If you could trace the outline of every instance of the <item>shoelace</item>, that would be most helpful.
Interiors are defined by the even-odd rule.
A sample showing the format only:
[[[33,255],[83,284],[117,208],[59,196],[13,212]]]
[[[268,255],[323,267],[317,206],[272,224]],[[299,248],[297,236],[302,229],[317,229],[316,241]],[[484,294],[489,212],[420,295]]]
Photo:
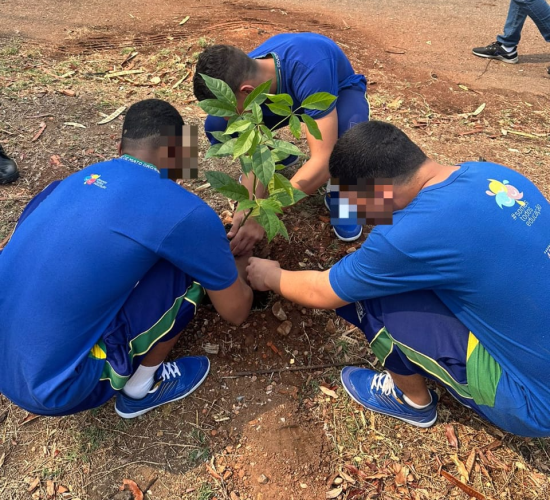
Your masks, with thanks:
[[[163,367],[162,371],[161,376],[164,381],[168,380],[172,377],[181,376],[181,373],[176,363],[175,362],[169,363],[171,362],[165,362],[167,363],[163,363]]]
[[[371,383],[371,390],[381,391],[384,395],[388,396],[391,394],[394,398],[398,398],[395,392],[395,387],[394,382],[391,376],[387,371],[384,371],[375,375]]]

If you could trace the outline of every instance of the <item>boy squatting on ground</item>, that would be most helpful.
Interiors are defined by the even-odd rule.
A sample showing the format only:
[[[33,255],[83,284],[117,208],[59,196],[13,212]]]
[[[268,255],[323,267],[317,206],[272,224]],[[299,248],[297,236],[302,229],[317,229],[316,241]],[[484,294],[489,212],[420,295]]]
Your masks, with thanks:
[[[22,214],[11,239],[0,255],[0,392],[20,407],[40,415],[65,415],[100,406],[116,394],[115,409],[120,416],[127,418],[138,416],[162,404],[180,399],[194,391],[206,379],[210,363],[206,357],[184,357],[168,363],[164,362],[182,331],[192,319],[205,290],[219,314],[232,323],[239,324],[247,317],[252,303],[252,290],[239,275],[223,226],[215,212],[202,200],[169,180],[160,179],[158,167],[180,167],[186,151],[168,146],[178,139],[182,145],[183,119],[176,109],[164,101],[152,99],[136,103],[128,110],[124,123],[119,158],[93,165],[49,186],[31,201]]]
[[[355,126],[338,140],[330,159],[331,179],[393,179],[393,225],[377,225],[359,250],[345,257],[326,272],[281,270],[276,261],[251,258],[247,270],[249,282],[258,290],[272,290],[293,302],[313,308],[336,309],[340,316],[360,327],[386,371],[381,372],[348,366],[341,373],[342,384],[352,398],[367,408],[425,428],[436,422],[437,393],[427,389],[425,377],[441,382],[456,399],[501,428],[520,436],[550,437],[550,278],[550,205],[533,183],[515,171],[493,163],[468,162],[454,166],[443,166],[428,158],[405,134],[390,124],[372,121]],[[368,211],[371,200],[363,199]]]
[[[292,97],[295,110],[309,96],[318,92],[327,92],[338,97],[327,111],[303,110],[316,121],[322,135],[322,140],[317,140],[307,131],[307,139],[311,157],[291,179],[292,186],[308,194],[313,194],[329,180],[328,161],[337,138],[354,125],[369,120],[369,106],[366,97],[366,78],[362,75],[356,74],[341,48],[333,41],[321,35],[312,33],[279,34],[267,40],[247,55],[239,49],[228,45],[217,45],[207,48],[199,57],[193,82],[195,96],[200,101],[214,97],[206,86],[200,74],[220,79],[227,83],[236,95],[238,112],[242,112],[245,99],[258,85],[271,80],[270,94],[286,93]],[[254,245],[263,238],[265,231],[252,217],[239,229],[245,211],[240,211],[235,214],[232,228],[228,235],[232,239],[231,248],[234,255],[243,255],[251,251]],[[361,236],[362,226],[357,224],[333,226],[337,237],[345,241],[353,241]],[[216,131],[225,131],[228,122],[222,117],[208,116],[205,122],[205,130],[212,144],[218,142],[210,133]],[[266,126],[270,128],[287,126],[289,121],[272,113],[266,105],[261,105]],[[243,176],[242,181],[251,194],[253,189],[252,177]],[[288,166],[296,161],[298,157],[290,157],[282,162]],[[257,191],[258,197],[265,197],[265,189],[261,185]]]

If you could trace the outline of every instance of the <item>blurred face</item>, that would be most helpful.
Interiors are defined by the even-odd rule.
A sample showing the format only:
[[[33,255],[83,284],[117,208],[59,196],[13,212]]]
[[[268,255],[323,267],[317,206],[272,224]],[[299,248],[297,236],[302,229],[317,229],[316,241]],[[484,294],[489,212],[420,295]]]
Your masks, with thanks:
[[[339,179],[331,177],[330,190],[330,206],[331,224],[336,225],[379,225],[391,225],[393,221],[393,183],[391,179],[358,179],[353,182],[340,183]]]
[[[198,130],[197,126],[191,125],[184,125],[181,129],[177,130],[173,127],[167,127],[163,132],[161,138],[161,145],[158,151],[158,168],[168,170],[168,177],[171,179],[194,179],[198,178]]]

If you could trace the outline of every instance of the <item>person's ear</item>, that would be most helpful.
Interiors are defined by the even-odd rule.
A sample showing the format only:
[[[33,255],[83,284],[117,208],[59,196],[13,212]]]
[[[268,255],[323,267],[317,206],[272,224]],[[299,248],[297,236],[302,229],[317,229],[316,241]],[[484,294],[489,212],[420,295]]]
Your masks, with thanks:
[[[243,94],[248,95],[254,90],[254,86],[253,86],[249,84],[242,84],[239,89]]]

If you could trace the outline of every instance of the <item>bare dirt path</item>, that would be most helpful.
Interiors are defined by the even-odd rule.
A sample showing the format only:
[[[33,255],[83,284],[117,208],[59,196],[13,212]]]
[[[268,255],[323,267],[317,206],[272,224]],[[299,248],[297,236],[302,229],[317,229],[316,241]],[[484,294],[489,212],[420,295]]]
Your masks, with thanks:
[[[530,19],[526,22],[520,47],[520,64],[512,65],[476,58],[471,53],[471,47],[490,43],[501,30],[507,13],[508,0],[451,0],[443,2],[435,0],[421,0],[414,2],[399,0],[259,0],[265,9],[265,18],[290,7],[295,14],[286,18],[289,28],[311,29],[310,19],[312,14],[342,28],[352,26],[362,33],[357,41],[365,45],[374,44],[382,48],[391,59],[405,71],[409,70],[448,76],[479,89],[494,89],[549,94],[550,82],[545,68],[550,64],[550,49]],[[218,21],[227,21],[225,13],[231,10],[232,2],[191,0],[120,0],[114,5],[107,0],[43,0],[39,5],[25,0],[0,0],[0,14],[3,22],[0,28],[0,37],[18,34],[42,44],[61,44],[64,39],[74,37],[83,32],[121,34],[129,32],[137,33],[170,27],[186,16],[204,16],[204,29]]]

